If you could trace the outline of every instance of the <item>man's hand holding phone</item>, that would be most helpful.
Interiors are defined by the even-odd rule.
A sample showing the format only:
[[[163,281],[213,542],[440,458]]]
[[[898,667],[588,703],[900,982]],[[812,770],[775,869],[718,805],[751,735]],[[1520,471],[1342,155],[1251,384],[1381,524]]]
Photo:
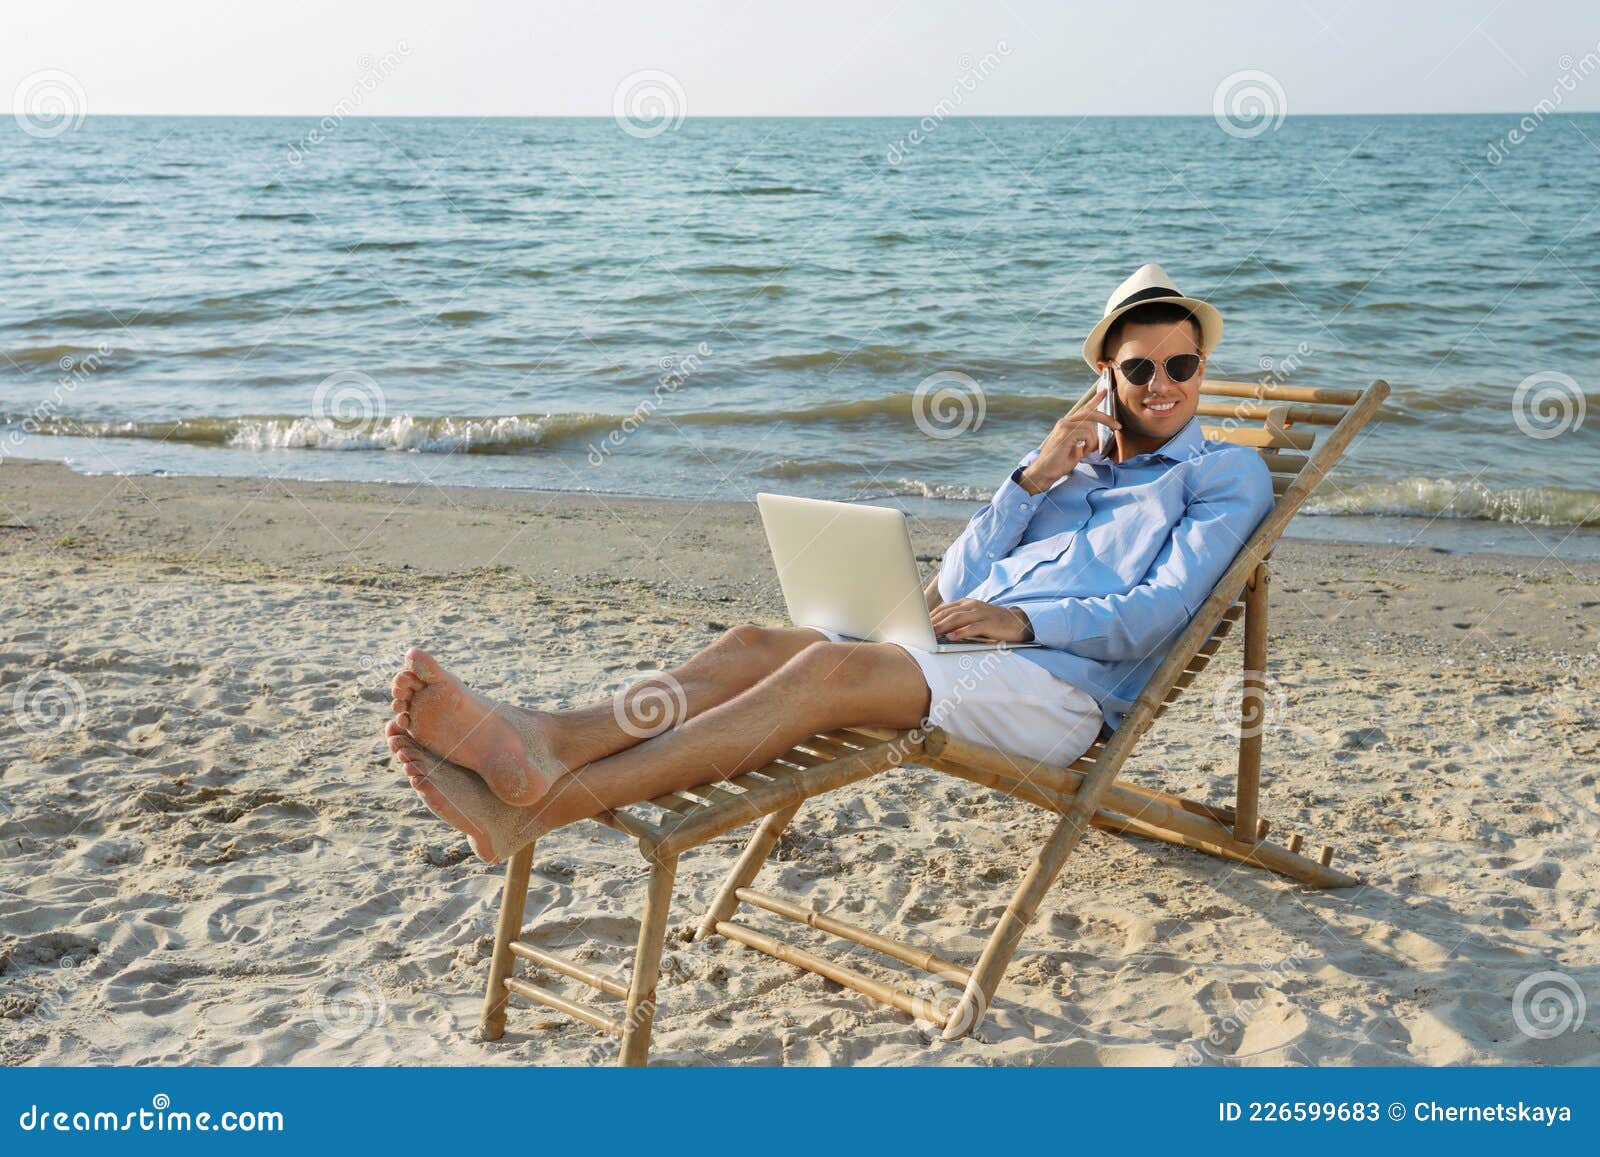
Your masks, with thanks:
[[[1057,421],[1041,445],[1038,457],[1021,471],[1019,482],[1029,494],[1039,494],[1070,473],[1091,450],[1099,447],[1102,427],[1120,431],[1120,424],[1115,417],[1100,412],[1098,408],[1108,395],[1110,385],[1102,384],[1091,397]]]

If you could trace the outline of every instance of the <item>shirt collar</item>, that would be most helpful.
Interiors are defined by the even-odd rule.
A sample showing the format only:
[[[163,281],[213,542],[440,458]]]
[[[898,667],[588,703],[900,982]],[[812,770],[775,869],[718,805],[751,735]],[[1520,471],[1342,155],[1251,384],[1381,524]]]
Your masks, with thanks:
[[[1183,428],[1159,448],[1142,455],[1136,455],[1122,463],[1123,465],[1144,458],[1164,458],[1176,463],[1196,457],[1203,452],[1204,439],[1199,419],[1195,416]],[[1096,463],[1114,464],[1108,455],[1097,450],[1086,456],[1084,460]]]

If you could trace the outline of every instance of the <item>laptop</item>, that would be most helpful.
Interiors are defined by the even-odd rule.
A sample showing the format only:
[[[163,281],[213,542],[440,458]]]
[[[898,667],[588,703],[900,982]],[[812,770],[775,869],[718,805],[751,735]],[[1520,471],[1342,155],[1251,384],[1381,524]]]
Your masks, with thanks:
[[[1033,643],[943,642],[936,637],[924,596],[905,515],[897,509],[760,493],[757,502],[790,618],[795,625],[831,631],[852,639],[893,643],[932,652],[980,651],[1037,646]]]

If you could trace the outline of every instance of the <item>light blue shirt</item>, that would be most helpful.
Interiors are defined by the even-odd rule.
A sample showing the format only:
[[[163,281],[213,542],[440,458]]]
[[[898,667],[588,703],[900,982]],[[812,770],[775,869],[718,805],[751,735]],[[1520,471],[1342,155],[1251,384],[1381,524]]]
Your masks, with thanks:
[[[1115,729],[1169,648],[1274,502],[1269,469],[1255,449],[1204,439],[1196,418],[1159,449],[1116,464],[1096,451],[1043,494],[1031,495],[1018,484],[1019,471],[1039,455],[1032,450],[945,553],[938,577],[942,599],[971,598],[1026,611],[1039,647],[1015,651],[1099,701],[1108,726]]]

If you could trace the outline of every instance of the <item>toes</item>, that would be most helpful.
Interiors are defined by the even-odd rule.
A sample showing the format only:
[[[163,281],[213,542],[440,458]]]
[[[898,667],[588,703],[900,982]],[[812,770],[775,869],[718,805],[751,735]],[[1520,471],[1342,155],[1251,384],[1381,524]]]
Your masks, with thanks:
[[[418,681],[418,686],[438,682],[445,678],[445,671],[433,658],[420,648],[413,647],[407,651],[405,657],[406,665],[405,670],[414,676]]]
[[[408,670],[403,670],[393,678],[391,686],[392,699],[402,702],[408,702],[413,694],[423,685],[420,679],[414,674]]]

